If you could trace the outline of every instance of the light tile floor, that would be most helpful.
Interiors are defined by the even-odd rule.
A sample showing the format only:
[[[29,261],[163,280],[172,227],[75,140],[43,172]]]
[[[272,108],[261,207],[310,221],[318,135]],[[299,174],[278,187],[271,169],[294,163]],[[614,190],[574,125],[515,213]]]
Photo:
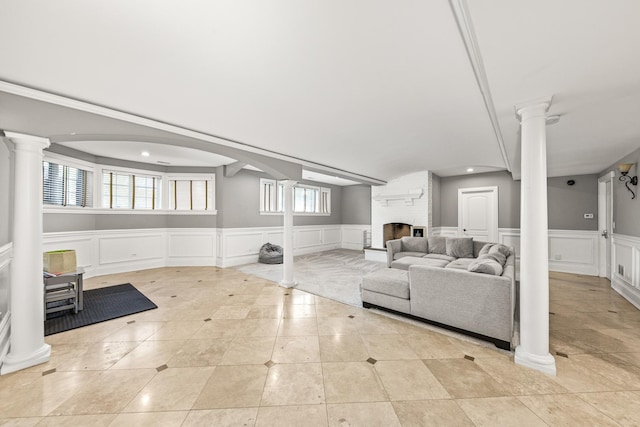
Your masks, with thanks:
[[[51,362],[0,378],[0,425],[21,426],[375,426],[533,426],[556,425],[581,426],[640,426],[640,312],[610,289],[608,281],[592,277],[552,273],[551,278],[551,352],[556,355],[558,377],[552,377],[515,365],[510,353],[475,344],[410,323],[299,291],[282,288],[273,283],[235,270],[203,267],[157,269],[87,279],[87,288],[131,282],[158,305],[158,309],[47,337],[52,347]]]

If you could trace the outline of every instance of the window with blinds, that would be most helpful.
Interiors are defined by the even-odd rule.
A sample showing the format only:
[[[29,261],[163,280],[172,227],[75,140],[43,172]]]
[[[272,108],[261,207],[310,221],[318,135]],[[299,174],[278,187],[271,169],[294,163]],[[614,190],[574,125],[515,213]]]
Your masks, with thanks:
[[[181,210],[204,211],[214,210],[214,183],[212,179],[169,178],[169,208],[175,210]]]
[[[331,190],[327,188],[302,185],[293,186],[293,210],[295,213],[318,214],[330,214],[331,210],[330,199]],[[262,178],[260,181],[260,212],[265,213],[278,213],[283,211],[284,186],[275,180]]]
[[[144,175],[110,171],[103,171],[102,190],[102,207],[114,209],[155,209],[159,208],[159,204],[160,186],[161,178],[157,176]]]
[[[66,206],[89,207],[93,206],[92,181],[92,172],[74,167],[59,164],[48,161],[43,161],[43,202],[45,205]]]

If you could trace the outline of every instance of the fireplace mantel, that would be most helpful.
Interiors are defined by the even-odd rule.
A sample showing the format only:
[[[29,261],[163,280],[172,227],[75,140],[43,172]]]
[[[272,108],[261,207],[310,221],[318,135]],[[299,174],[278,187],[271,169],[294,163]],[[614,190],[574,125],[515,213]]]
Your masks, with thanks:
[[[382,194],[373,196],[373,199],[380,202],[381,206],[388,206],[389,200],[404,200],[404,204],[409,206],[414,204],[414,200],[422,197],[423,193],[424,192],[422,188],[417,188],[409,190],[405,193],[387,194]]]

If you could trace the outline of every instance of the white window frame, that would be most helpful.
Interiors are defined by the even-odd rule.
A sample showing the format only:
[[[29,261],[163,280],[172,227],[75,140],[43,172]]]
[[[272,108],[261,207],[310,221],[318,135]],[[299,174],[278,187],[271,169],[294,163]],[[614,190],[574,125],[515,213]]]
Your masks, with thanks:
[[[115,168],[106,166],[101,168],[100,173],[100,200],[102,208],[112,211],[140,211],[149,212],[163,209],[162,193],[164,186],[164,180],[161,173],[136,169],[129,169]],[[104,173],[111,173],[132,176],[143,176],[149,178],[157,178],[159,188],[156,192],[157,200],[152,208],[135,208],[135,191],[132,191],[130,195],[130,200],[131,205],[128,207],[116,207],[104,206],[103,194],[104,184]],[[135,183],[132,183],[131,185],[132,189]]]
[[[282,193],[284,185],[279,181],[272,179],[260,178],[260,188],[259,213],[262,215],[283,215],[282,204]],[[316,190],[316,198],[315,202],[316,210],[313,212],[294,211],[292,215],[299,216],[331,216],[331,189],[326,187],[322,187],[305,184],[295,184],[292,189],[292,200],[295,204],[295,189],[299,188]],[[268,187],[272,189],[271,195],[275,190],[275,196],[267,200],[269,194]],[[326,195],[326,207],[322,205],[324,195]]]
[[[93,163],[46,151],[42,161],[46,161],[85,170],[92,173],[93,188],[92,186],[93,207],[47,205],[43,203],[43,213],[104,214],[137,214],[152,215],[156,214],[163,215],[216,215],[215,204],[216,197],[215,180],[215,174],[209,173],[183,173],[159,172],[152,170],[112,166]],[[148,176],[159,178],[160,189],[157,193],[155,209],[141,208],[111,208],[102,205],[103,200],[103,172],[109,172]],[[167,192],[169,188],[169,182],[172,177],[182,179],[183,177],[193,180],[206,180],[210,182],[212,207],[207,210],[181,210],[169,209],[169,201]]]
[[[95,164],[61,155],[56,153],[49,152],[45,152],[43,156],[42,162],[48,162],[58,164],[60,165],[84,170],[91,173],[92,189],[92,206],[86,206],[86,207],[71,205],[64,206],[58,205],[43,204],[43,208],[45,212],[52,210],[59,211],[66,211],[79,210],[77,211],[93,210],[99,203],[96,196],[96,181],[99,181],[96,172]],[[44,176],[41,181],[44,183]]]
[[[176,174],[166,175],[165,195],[164,200],[166,200],[166,209],[178,212],[190,212],[201,213],[216,212],[215,201],[215,175],[209,174]],[[177,181],[204,181],[210,198],[207,194],[206,209],[202,210],[186,209],[178,209],[174,207],[172,209],[172,201],[175,200],[172,194],[172,183]],[[191,206],[193,206],[193,201],[191,201]]]

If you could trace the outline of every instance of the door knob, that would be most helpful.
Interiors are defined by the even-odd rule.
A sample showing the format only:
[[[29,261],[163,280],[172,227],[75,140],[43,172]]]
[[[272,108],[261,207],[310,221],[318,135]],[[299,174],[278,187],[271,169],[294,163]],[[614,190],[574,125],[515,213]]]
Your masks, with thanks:
[[[608,230],[603,230],[601,234],[606,240],[608,237]]]

